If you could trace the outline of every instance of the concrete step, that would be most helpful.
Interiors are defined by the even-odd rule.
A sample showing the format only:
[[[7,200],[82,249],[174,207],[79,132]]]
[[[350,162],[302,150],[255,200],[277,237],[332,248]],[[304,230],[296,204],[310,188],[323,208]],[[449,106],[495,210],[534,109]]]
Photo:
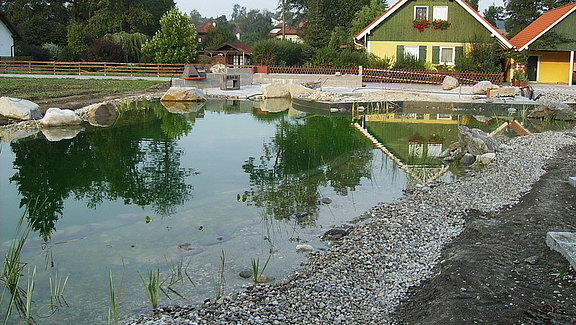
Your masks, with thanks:
[[[574,270],[576,270],[576,233],[572,232],[548,232],[546,238],[546,242],[548,246],[553,250],[557,251],[567,259]]]

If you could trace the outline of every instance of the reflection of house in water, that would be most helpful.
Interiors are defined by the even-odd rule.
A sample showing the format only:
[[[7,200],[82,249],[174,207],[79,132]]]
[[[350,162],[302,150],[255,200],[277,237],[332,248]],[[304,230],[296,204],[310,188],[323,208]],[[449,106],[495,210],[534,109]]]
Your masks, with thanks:
[[[381,114],[366,115],[363,122],[364,126],[357,125],[358,129],[366,136],[396,164],[410,175],[412,181],[419,183],[424,183],[439,177],[447,171],[448,167],[443,162],[436,158],[452,143],[458,141],[459,132],[457,125],[468,124],[469,117],[449,114],[411,113],[387,113]]]

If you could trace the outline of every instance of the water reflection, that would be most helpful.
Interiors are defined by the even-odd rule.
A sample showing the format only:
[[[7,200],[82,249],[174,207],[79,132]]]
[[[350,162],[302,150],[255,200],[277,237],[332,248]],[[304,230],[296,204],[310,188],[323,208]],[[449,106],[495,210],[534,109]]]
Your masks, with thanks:
[[[11,146],[15,156],[14,167],[17,171],[9,180],[16,183],[21,198],[20,206],[29,208],[29,219],[32,229],[40,233],[43,240],[47,241],[56,226],[56,221],[63,215],[64,200],[70,197],[85,201],[88,207],[95,208],[104,201],[122,199],[125,204],[131,204],[143,207],[150,206],[158,215],[167,216],[174,212],[175,207],[181,205],[192,196],[192,185],[185,183],[185,178],[196,173],[193,169],[180,167],[180,159],[183,152],[174,141],[190,131],[196,114],[170,114],[157,102],[123,104],[120,108],[122,118],[115,127],[103,129],[95,128],[80,133],[74,138],[48,144],[45,138],[37,137],[24,141],[13,142]]]
[[[349,118],[327,118],[315,116],[298,120],[287,119],[284,115],[277,126],[275,137],[263,146],[264,155],[257,157],[250,157],[243,166],[244,171],[250,175],[249,203],[264,209],[266,215],[281,219],[292,215],[296,212],[308,212],[307,217],[296,219],[300,225],[312,224],[322,196],[319,187],[329,186],[339,195],[345,196],[357,186],[362,178],[371,179],[370,163],[373,157],[371,145],[362,138],[351,126]]]

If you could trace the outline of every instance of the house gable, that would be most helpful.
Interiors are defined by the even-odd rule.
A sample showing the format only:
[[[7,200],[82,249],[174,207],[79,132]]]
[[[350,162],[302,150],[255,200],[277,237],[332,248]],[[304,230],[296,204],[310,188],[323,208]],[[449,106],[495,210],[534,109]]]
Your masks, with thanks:
[[[493,26],[482,17],[468,4],[462,0],[449,1],[445,0],[400,0],[369,25],[354,37],[359,40],[366,37],[368,41],[379,41],[446,42],[467,43],[479,38],[496,37],[503,48],[513,48],[508,40]],[[439,7],[448,7],[447,20],[451,25],[445,30],[436,30],[432,25],[421,32],[412,25],[416,14],[416,7],[428,9],[428,21],[434,21],[434,6]]]
[[[535,41],[534,46],[530,49],[537,50],[543,50],[566,51],[576,51],[576,31],[574,27],[576,26],[576,14],[573,10],[571,13],[555,25],[541,36],[538,39],[546,38],[546,35],[550,35],[555,38],[559,35],[561,37],[567,40],[572,40],[572,42],[557,43],[552,46],[545,48],[538,47],[538,40]]]

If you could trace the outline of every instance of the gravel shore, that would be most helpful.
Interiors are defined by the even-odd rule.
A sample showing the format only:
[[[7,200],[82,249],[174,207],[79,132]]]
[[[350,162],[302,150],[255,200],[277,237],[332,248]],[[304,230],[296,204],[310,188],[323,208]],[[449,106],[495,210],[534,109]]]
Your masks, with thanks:
[[[207,302],[199,306],[179,306],[160,308],[156,317],[143,316],[130,321],[125,324],[385,324],[395,324],[392,314],[409,288],[432,276],[433,267],[438,263],[442,248],[462,232],[465,226],[464,215],[471,209],[487,212],[496,212],[517,202],[543,174],[545,162],[554,157],[556,152],[566,146],[576,144],[575,134],[571,132],[547,132],[503,140],[510,148],[499,152],[495,161],[489,165],[449,184],[434,183],[417,188],[414,192],[395,202],[376,206],[356,220],[356,226],[351,229],[349,235],[334,243],[329,251],[311,253],[309,260],[302,268],[276,284],[252,286],[241,292],[237,292],[217,301]]]

